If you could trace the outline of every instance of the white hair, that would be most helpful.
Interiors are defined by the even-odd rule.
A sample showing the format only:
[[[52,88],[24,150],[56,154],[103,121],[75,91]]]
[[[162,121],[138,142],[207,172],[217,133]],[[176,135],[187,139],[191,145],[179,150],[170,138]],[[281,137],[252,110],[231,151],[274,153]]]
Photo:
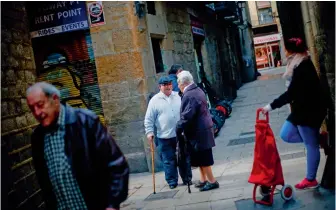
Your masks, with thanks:
[[[177,75],[178,79],[177,80],[179,84],[183,84],[188,85],[192,83],[194,83],[193,77],[189,71],[184,70],[182,71]]]
[[[45,82],[38,82],[31,86],[27,89],[26,94],[28,96],[30,92],[34,91],[32,90],[40,89],[44,92],[47,97],[50,97],[55,94],[56,95],[60,98],[61,95],[59,90],[53,85]]]

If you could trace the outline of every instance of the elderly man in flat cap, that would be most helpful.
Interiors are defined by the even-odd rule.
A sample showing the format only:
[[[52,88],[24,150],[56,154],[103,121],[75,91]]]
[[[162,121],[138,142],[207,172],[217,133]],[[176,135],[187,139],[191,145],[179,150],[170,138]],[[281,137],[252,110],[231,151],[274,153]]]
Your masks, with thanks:
[[[178,182],[177,161],[176,152],[177,143],[176,132],[176,124],[180,118],[180,113],[181,99],[177,92],[173,91],[172,81],[168,76],[164,76],[159,79],[159,86],[160,92],[155,95],[149,102],[144,122],[146,135],[149,142],[149,144],[153,144],[154,134],[154,127],[156,127],[156,138],[157,146],[160,152],[160,155],[162,159],[165,173],[165,178],[167,182],[171,189],[177,188]],[[191,175],[192,177],[190,163],[188,169],[182,171],[187,171],[187,174],[180,171],[180,175],[184,184],[191,184]]]

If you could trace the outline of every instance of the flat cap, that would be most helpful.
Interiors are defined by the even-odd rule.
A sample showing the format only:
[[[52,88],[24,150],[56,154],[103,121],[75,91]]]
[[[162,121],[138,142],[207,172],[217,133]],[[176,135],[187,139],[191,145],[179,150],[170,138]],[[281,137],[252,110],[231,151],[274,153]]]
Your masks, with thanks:
[[[172,82],[172,80],[167,76],[162,76],[159,80],[159,82],[157,83],[162,84],[167,84]]]

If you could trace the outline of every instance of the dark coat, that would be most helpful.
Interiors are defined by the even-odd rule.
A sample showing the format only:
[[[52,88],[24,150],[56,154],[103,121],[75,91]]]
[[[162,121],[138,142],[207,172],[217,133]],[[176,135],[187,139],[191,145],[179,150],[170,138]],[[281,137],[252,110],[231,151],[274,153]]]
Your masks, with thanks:
[[[290,102],[292,109],[291,113],[287,119],[295,125],[309,126],[319,128],[326,115],[327,109],[327,97],[326,92],[324,92],[320,81],[314,66],[311,60],[308,59],[301,62],[293,71],[292,80],[286,92],[272,102],[271,105],[272,109],[279,108]]]
[[[177,133],[181,133],[183,131],[187,139],[191,144],[193,149],[197,151],[202,151],[211,148],[215,146],[214,136],[213,125],[212,119],[207,106],[206,96],[202,90],[193,83],[183,94],[181,102],[180,120],[177,124]]]
[[[73,174],[77,180],[87,206],[89,210],[104,210],[108,207],[118,208],[121,202],[127,199],[128,193],[129,167],[122,153],[112,137],[104,126],[100,123],[99,119],[93,112],[83,109],[77,109],[66,105],[65,108],[65,127],[66,131],[65,136],[65,152],[72,167]],[[52,189],[51,183],[48,174],[48,170],[44,158],[44,144],[45,128],[39,126],[34,131],[32,138],[32,155],[38,181],[43,193],[47,209],[56,209],[56,199]]]

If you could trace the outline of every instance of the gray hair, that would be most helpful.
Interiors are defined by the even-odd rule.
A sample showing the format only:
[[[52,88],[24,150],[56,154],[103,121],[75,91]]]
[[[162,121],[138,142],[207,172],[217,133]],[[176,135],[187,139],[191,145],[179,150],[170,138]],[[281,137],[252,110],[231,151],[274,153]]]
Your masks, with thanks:
[[[40,89],[44,92],[47,97],[51,97],[52,95],[56,95],[60,98],[61,96],[60,91],[53,85],[46,82],[38,82],[31,86],[27,89],[26,93],[27,97],[33,90]]]
[[[193,83],[194,83],[193,77],[189,71],[184,70],[182,71],[177,75],[178,79],[177,80],[179,84],[183,84],[187,85]]]

